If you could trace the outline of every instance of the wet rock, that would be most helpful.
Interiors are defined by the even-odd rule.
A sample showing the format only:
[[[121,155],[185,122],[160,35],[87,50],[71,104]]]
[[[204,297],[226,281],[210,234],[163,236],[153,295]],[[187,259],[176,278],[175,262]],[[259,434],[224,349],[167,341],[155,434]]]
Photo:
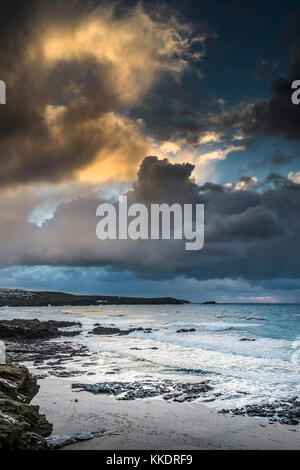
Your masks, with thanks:
[[[62,378],[67,378],[86,374],[86,372],[77,370],[62,371],[50,370],[49,373],[49,375]]]
[[[34,374],[34,376],[37,380],[41,380],[47,378],[48,376],[48,374]]]
[[[121,330],[119,328],[99,326],[95,328],[88,334],[106,335],[113,335],[117,334],[117,335],[121,334]]]
[[[0,364],[0,399],[4,399],[8,398],[24,403],[29,403],[39,390],[39,386],[37,385],[36,380],[28,371],[25,367],[15,365],[14,367],[10,364]]]
[[[0,364],[0,382],[1,386],[0,399],[0,449],[5,450],[18,449],[22,450],[41,449],[45,449],[47,445],[44,438],[50,435],[52,430],[52,425],[46,420],[45,416],[39,414],[39,406],[30,405],[29,403],[39,390],[37,383],[36,378],[32,376],[26,368],[14,363],[10,364]]]
[[[42,374],[38,374],[37,377],[42,379],[50,375],[58,377],[71,377],[85,374],[85,371],[73,370],[66,370],[66,366],[65,362],[76,361],[78,358],[91,357],[91,354],[85,346],[68,342],[58,342],[37,340],[35,341],[28,341],[14,342],[6,341],[6,350],[7,356],[10,360],[20,362],[32,362],[36,369],[43,372]]]
[[[151,328],[145,328],[145,329],[141,327],[136,328],[132,328],[124,330],[122,330],[116,327],[110,327],[98,326],[88,333],[90,334],[105,335],[127,335],[133,332],[137,331],[141,331],[145,333],[149,333],[153,332]]]
[[[118,400],[132,400],[138,398],[148,398],[160,396],[166,400],[170,400],[184,401],[192,401],[212,389],[207,380],[199,383],[183,383],[170,380],[154,381],[146,380],[142,382],[106,382],[91,384],[76,383],[72,384],[72,388],[88,391],[95,394],[110,394],[116,396]]]
[[[193,328],[187,329],[182,328],[182,329],[177,330],[176,333],[192,332],[193,332],[197,331]]]
[[[41,341],[23,342],[14,342],[6,341],[6,352],[8,357],[13,361],[20,362],[24,361],[33,362],[33,365],[40,367],[39,364],[44,364],[46,368],[50,368],[56,365],[72,359],[76,357],[90,357],[91,355],[85,346],[66,341],[66,342]],[[46,361],[49,361],[46,365]]]
[[[48,448],[53,449],[59,449],[63,447],[74,443],[80,441],[90,440],[94,438],[106,435],[115,434],[117,433],[108,432],[110,431],[101,430],[101,431],[90,432],[84,433],[77,433],[72,435],[54,436],[47,437],[46,440]]]
[[[242,338],[238,340],[241,341],[248,341],[253,342],[251,341],[256,341],[256,339],[252,338]]]
[[[228,413],[230,412],[235,415],[241,415],[255,417],[261,417],[268,418],[272,423],[277,421],[283,424],[298,425],[300,421],[300,400],[296,397],[290,398],[292,399],[281,401],[277,400],[272,403],[266,403],[249,405],[239,408],[228,410],[220,410],[219,413]]]
[[[79,331],[62,331],[58,328],[63,328],[73,326],[81,326],[81,324],[77,322],[59,321],[40,321],[36,319],[31,320],[17,319],[12,320],[0,320],[0,339],[19,340],[25,341],[29,340],[48,339],[64,336],[74,336],[79,334]]]
[[[184,402],[186,399],[184,395],[180,395],[175,397],[174,397],[173,401],[176,402]]]

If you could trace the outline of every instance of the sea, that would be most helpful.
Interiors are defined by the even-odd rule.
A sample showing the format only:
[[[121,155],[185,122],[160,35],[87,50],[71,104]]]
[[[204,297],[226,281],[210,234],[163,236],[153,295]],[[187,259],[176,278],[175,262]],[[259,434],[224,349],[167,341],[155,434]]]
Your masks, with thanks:
[[[79,334],[66,340],[86,345],[92,353],[97,364],[92,366],[93,374],[75,380],[90,383],[110,381],[140,382],[144,380],[161,380],[168,379],[184,382],[199,382],[208,379],[213,387],[213,391],[195,401],[219,409],[229,409],[246,405],[284,400],[300,395],[300,305],[288,304],[218,304],[214,305],[194,304],[182,305],[103,305],[87,307],[54,307],[26,308],[0,307],[0,319],[27,318],[36,318],[40,320],[67,320],[80,322]],[[134,328],[152,328],[151,332],[136,331],[125,336],[101,336],[90,333],[97,324],[123,329]],[[69,367],[78,368],[78,364],[69,363]],[[196,331],[178,331],[193,329]],[[66,337],[58,340],[65,341]]]

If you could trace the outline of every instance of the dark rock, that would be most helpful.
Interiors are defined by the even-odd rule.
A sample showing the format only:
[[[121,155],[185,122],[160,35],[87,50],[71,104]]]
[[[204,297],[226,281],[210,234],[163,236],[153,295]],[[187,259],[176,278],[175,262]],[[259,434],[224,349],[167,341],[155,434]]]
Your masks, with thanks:
[[[12,320],[0,320],[0,339],[15,340],[22,340],[22,341],[54,338],[62,336],[74,336],[80,333],[78,331],[62,331],[58,329],[73,326],[81,326],[81,324],[76,322],[58,321],[40,321],[36,319],[31,320],[16,319]]]
[[[99,326],[95,328],[88,334],[106,335],[110,335],[121,334],[121,330],[119,328],[107,327]]]
[[[48,376],[48,374],[34,374],[34,376],[37,380],[41,380],[47,378]]]
[[[187,329],[182,328],[182,329],[177,330],[176,333],[192,332],[193,332],[197,331],[193,328]]]
[[[51,436],[46,439],[47,444],[48,448],[53,449],[59,449],[65,446],[75,443],[75,442],[88,440],[105,435],[116,434],[118,434],[107,431],[102,430],[100,431],[91,432],[83,433],[77,433],[72,435],[56,436]]]
[[[19,362],[25,361],[28,362],[32,362],[36,368],[44,373],[36,376],[41,379],[42,379],[50,375],[58,377],[71,377],[85,374],[85,371],[73,370],[66,370],[66,367],[59,364],[65,364],[66,361],[72,361],[76,362],[77,358],[90,357],[91,355],[87,348],[82,345],[69,342],[58,342],[37,340],[35,341],[28,341],[14,342],[6,341],[6,351],[7,357],[11,360]]]
[[[235,415],[241,415],[255,417],[264,417],[269,419],[270,421],[275,422],[277,421],[283,424],[298,425],[300,421],[300,402],[297,397],[292,397],[294,398],[282,401],[277,400],[272,403],[266,403],[249,405],[239,408],[228,410],[222,410],[218,412],[223,413],[227,413],[231,412]]]
[[[138,398],[148,398],[160,396],[166,400],[170,400],[185,401],[192,401],[212,389],[207,380],[199,383],[183,383],[170,380],[154,381],[146,380],[142,382],[107,382],[92,384],[88,384],[76,383],[72,384],[72,388],[88,391],[95,394],[110,394],[116,396],[118,400],[132,400]],[[183,397],[179,399],[178,397]]]
[[[252,338],[242,338],[238,340],[241,341],[248,341],[253,342],[251,341],[256,341],[256,339]]]
[[[0,381],[1,385],[0,400],[0,449],[5,450],[18,449],[22,450],[41,449],[45,449],[47,445],[44,438],[50,435],[52,430],[52,425],[46,420],[45,416],[39,414],[39,407],[28,404],[39,390],[36,379],[29,372],[26,368],[15,364],[0,364]]]
[[[208,304],[216,304],[216,301],[206,301],[202,303],[205,304],[207,305]]]
[[[24,403],[29,403],[32,399],[37,393],[39,389],[36,380],[28,371],[25,367],[19,366],[14,366],[14,367],[10,364],[0,364],[0,399],[4,399],[8,398]]]
[[[69,361],[75,357],[90,357],[90,354],[88,350],[85,346],[68,342],[39,341],[25,342],[14,342],[6,341],[6,353],[9,359],[13,361],[20,362],[25,361],[30,362],[32,361],[34,365],[43,364],[48,361],[47,365],[43,366],[47,369],[66,361]]]
[[[107,335],[127,335],[133,332],[137,331],[141,331],[145,333],[151,333],[152,329],[151,328],[147,328],[145,329],[141,327],[135,328],[131,328],[126,330],[122,330],[116,327],[109,327],[99,326],[95,328],[88,334]]]
[[[78,371],[78,370],[60,371],[59,371],[52,370],[48,371],[49,375],[57,377],[67,378],[86,374],[86,372]]]

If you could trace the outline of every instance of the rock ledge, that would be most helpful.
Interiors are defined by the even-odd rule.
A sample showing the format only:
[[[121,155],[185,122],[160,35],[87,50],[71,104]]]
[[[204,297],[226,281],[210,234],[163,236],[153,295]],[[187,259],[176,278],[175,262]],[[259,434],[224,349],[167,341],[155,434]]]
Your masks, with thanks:
[[[47,449],[47,443],[45,438],[51,434],[52,430],[52,425],[46,420],[45,416],[39,413],[39,407],[29,404],[38,391],[39,387],[36,380],[29,372],[27,368],[14,363],[0,364],[0,450],[24,450]]]

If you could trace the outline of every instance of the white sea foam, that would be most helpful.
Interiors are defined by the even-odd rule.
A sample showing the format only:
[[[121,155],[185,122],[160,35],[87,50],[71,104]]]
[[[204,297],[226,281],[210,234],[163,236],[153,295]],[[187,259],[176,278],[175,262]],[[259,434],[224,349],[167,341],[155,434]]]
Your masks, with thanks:
[[[139,380],[145,377],[168,377],[180,380],[199,381],[199,377],[206,371],[215,391],[223,394],[209,405],[218,407],[235,406],[273,398],[284,398],[299,394],[299,362],[291,360],[295,355],[295,341],[300,336],[299,306],[253,305],[217,305],[213,306],[193,305],[173,306],[98,306],[89,311],[83,307],[72,307],[68,312],[68,320],[81,318],[82,328],[80,335],[67,339],[86,344],[92,352],[96,354],[98,365],[95,369],[96,375],[87,379],[92,382],[103,380]],[[66,310],[50,307],[35,309],[1,308],[1,318],[37,318],[41,320],[56,319],[66,319]],[[135,327],[152,328],[152,332],[147,334],[141,331],[137,331],[127,336],[101,336],[89,334],[96,322],[104,326],[123,328]],[[188,334],[176,332],[181,328],[193,328],[197,331]],[[118,368],[116,375],[105,375],[113,368]],[[114,317],[114,323],[106,322],[109,317]],[[240,341],[246,338],[256,341]]]

